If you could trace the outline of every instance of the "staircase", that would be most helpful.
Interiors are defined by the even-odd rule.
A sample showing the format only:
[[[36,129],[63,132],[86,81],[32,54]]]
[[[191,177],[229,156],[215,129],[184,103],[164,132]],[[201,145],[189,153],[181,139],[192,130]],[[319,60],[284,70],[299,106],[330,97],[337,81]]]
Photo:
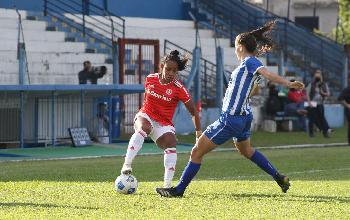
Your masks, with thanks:
[[[26,47],[29,74],[26,77],[30,80],[30,84],[78,84],[78,72],[83,69],[82,63],[86,60],[90,60],[94,66],[99,66],[103,65],[107,67],[108,71],[106,76],[98,81],[102,84],[109,84],[113,83],[112,79],[113,61],[113,46],[118,37],[123,37],[125,32],[124,20],[117,16],[110,14],[92,3],[89,7],[90,12],[101,16],[95,21],[100,32],[98,33],[87,27],[89,23],[90,16],[86,15],[77,16],[72,12],[81,12],[81,1],[72,0],[68,1],[61,1],[45,0],[45,8],[44,13],[39,12],[19,11],[22,17],[24,40]],[[0,29],[3,34],[0,35],[0,80],[1,84],[18,84],[19,80],[18,76],[19,67],[17,55],[18,16],[15,10],[5,9],[0,9]],[[82,20],[82,25],[71,19],[71,17]]]
[[[86,53],[87,45],[83,42],[70,42],[66,41],[66,33],[61,31],[47,31],[48,21],[33,20],[29,12],[23,11],[19,11],[23,19],[23,30],[26,46],[30,84],[78,84],[78,73],[83,67],[82,63],[86,60],[90,60],[95,65],[106,65],[109,71],[112,69],[112,65],[106,63],[107,55],[100,53]],[[0,36],[0,83],[4,85],[19,84],[18,74],[19,68],[17,57],[18,16],[15,10],[4,9],[0,9],[0,30],[2,34]],[[110,74],[101,80],[102,83],[110,83],[111,79]]]
[[[197,17],[201,19],[200,25],[204,29],[216,29],[219,36],[226,37],[230,37],[232,44],[235,38],[239,33],[246,32],[261,26],[268,21],[277,19],[277,26],[274,35],[280,49],[276,54],[272,54],[268,56],[273,63],[277,63],[279,51],[284,51],[285,64],[288,69],[294,71],[297,76],[303,77],[306,82],[310,80],[315,69],[322,69],[324,76],[335,94],[338,94],[343,85],[344,59],[344,55],[342,46],[327,38],[315,34],[299,26],[285,18],[277,16],[253,5],[237,0],[218,0],[214,1],[208,0],[184,0],[184,9],[191,12]]]

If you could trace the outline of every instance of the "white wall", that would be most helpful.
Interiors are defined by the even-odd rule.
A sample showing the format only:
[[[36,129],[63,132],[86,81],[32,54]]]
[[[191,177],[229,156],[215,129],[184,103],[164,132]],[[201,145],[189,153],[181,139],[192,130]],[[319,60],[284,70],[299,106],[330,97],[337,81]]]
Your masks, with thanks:
[[[340,1],[334,0],[316,0],[316,16],[319,16],[319,27],[320,31],[326,33],[330,33],[336,25],[337,16],[338,12],[338,2]],[[296,16],[313,16],[314,4],[315,0],[291,0],[290,15],[290,19],[294,22]],[[287,17],[288,5],[288,0],[269,0],[269,11],[270,11],[278,15],[283,17]],[[265,9],[267,4],[267,0],[258,1],[256,0],[251,0],[249,1]]]

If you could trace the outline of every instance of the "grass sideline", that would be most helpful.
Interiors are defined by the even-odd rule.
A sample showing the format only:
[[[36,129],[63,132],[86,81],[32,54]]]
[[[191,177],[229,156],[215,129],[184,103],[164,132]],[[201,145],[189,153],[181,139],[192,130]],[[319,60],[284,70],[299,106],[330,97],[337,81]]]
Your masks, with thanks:
[[[350,199],[348,187],[350,183],[350,147],[338,147],[336,148],[319,148],[276,150],[267,150],[263,151],[280,171],[289,175],[292,180],[292,187],[287,194],[283,194],[275,183],[252,163],[242,157],[236,152],[215,152],[208,155],[197,178],[190,187],[184,198],[180,199],[172,199],[160,198],[154,191],[155,187],[161,185],[163,166],[162,156],[140,156],[135,160],[134,173],[140,183],[137,194],[129,196],[121,195],[114,192],[113,183],[118,173],[123,161],[122,157],[93,159],[17,162],[7,162],[1,163],[0,178],[0,215],[2,219],[54,219],[65,218],[80,219],[84,218],[101,219],[115,218],[120,219],[163,219],[167,218],[190,219],[214,219],[235,219],[239,218],[250,219],[262,218],[273,219],[289,218],[324,219],[350,219]],[[188,160],[188,154],[180,154],[178,162],[178,170],[175,179],[179,178],[180,173]]]
[[[306,132],[280,132],[274,133],[262,131],[256,131],[252,132],[251,142],[254,147],[268,147],[285,145],[314,144],[342,143],[347,143],[347,127],[342,128],[336,128],[332,134],[331,133],[331,138],[324,138],[321,133],[315,133],[316,137],[310,138]],[[177,135],[178,141],[180,143],[189,143],[194,144],[194,134],[192,135]],[[229,141],[222,145],[222,147],[232,147],[232,141]]]

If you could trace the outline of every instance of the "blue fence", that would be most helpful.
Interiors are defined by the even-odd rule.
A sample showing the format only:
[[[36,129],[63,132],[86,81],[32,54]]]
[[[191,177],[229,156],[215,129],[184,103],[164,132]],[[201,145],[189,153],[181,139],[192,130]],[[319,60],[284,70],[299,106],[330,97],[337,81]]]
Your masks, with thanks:
[[[34,145],[53,145],[70,143],[68,128],[81,127],[86,127],[93,138],[101,142],[108,143],[119,136],[122,131],[120,130],[123,113],[119,111],[120,102],[119,98],[119,94],[144,93],[143,85],[74,85],[70,86],[60,85],[53,86],[29,85],[12,85],[10,86],[0,86],[0,121],[2,122],[0,126],[0,144],[9,143],[15,143],[22,147]]]

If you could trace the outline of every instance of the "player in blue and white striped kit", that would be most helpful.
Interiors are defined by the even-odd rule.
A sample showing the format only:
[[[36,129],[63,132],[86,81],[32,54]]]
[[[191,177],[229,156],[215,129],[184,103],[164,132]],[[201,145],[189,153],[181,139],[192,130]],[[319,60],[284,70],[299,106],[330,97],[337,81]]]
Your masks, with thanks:
[[[186,188],[199,170],[202,162],[203,156],[218,146],[224,143],[229,139],[233,139],[235,146],[242,155],[249,159],[267,173],[273,177],[285,194],[290,187],[289,178],[278,173],[278,172],[263,154],[253,148],[250,143],[250,128],[253,117],[250,105],[250,98],[254,93],[260,79],[263,77],[273,82],[280,84],[289,88],[304,89],[304,84],[298,81],[292,82],[268,71],[255,56],[270,51],[273,46],[273,41],[270,36],[271,30],[273,29],[275,22],[270,22],[263,27],[253,31],[239,34],[235,40],[235,52],[238,58],[241,62],[239,66],[232,72],[230,81],[225,96],[223,103],[222,111],[219,119],[209,126],[201,136],[192,150],[190,160],[182,174],[180,181],[176,187],[168,188],[156,188],[157,193],[165,197],[182,197]]]

